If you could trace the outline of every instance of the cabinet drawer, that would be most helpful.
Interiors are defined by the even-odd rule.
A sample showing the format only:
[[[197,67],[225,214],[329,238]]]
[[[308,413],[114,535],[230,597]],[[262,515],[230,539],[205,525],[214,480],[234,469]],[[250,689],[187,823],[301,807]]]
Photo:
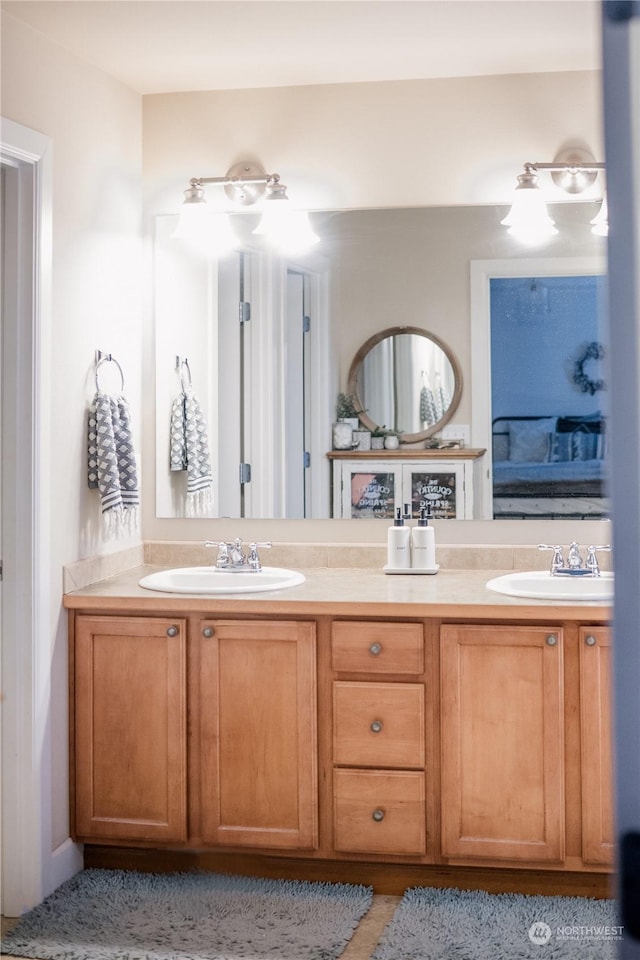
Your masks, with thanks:
[[[337,621],[332,624],[332,666],[334,671],[417,675],[424,671],[424,652],[423,625],[419,623],[402,623],[386,622],[378,623],[359,621]]]
[[[424,690],[422,684],[402,683],[369,683],[336,681],[333,686],[334,763],[340,765],[402,768],[423,766],[425,753]]]
[[[334,845],[336,851],[390,854],[420,855],[425,853],[425,801],[424,774],[420,772],[368,771],[335,770],[334,775]]]

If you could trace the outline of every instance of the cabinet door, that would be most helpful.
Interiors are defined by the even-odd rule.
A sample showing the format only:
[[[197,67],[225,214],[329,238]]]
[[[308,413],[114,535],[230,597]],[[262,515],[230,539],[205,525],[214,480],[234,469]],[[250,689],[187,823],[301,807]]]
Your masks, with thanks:
[[[434,461],[403,465],[403,503],[410,503],[410,513],[413,518],[419,518],[422,508],[426,509],[430,516],[436,519],[473,519],[472,488],[470,477],[471,464],[458,460],[447,461],[438,460]]]
[[[612,665],[611,633],[606,627],[580,629],[581,748],[582,778],[582,807],[583,829],[582,855],[585,862],[610,865],[614,862],[615,840],[614,831],[611,699]]]
[[[451,858],[486,858],[513,861],[560,861],[564,860],[563,687],[562,630],[533,626],[488,626],[444,625],[441,631],[441,686],[442,708],[441,749],[442,779],[442,854]]]
[[[75,673],[75,809],[76,835],[82,839],[110,838],[177,842],[186,840],[186,622],[175,619],[77,616],[76,620],[74,669]]]
[[[396,508],[402,505],[402,468],[391,461],[362,460],[360,461],[339,461],[340,488],[336,490],[334,485],[334,504],[339,502],[341,506],[338,516],[347,519],[369,519],[373,518],[393,520]]]
[[[256,847],[313,849],[317,848],[317,789],[315,624],[302,622],[201,621],[201,679],[202,789],[201,793],[203,838],[206,843]]]

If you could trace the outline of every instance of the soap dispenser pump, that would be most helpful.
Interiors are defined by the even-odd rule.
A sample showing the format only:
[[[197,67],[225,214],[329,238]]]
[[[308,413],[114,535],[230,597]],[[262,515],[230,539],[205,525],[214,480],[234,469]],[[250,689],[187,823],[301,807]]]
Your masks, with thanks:
[[[429,516],[425,508],[421,508],[417,526],[412,529],[411,536],[412,567],[433,573],[437,568],[435,554],[435,534],[433,526],[429,525]]]
[[[387,547],[387,567],[392,570],[403,569],[410,569],[411,563],[410,541],[411,537],[410,530],[405,524],[400,506],[396,511],[396,515],[393,525],[388,528]]]

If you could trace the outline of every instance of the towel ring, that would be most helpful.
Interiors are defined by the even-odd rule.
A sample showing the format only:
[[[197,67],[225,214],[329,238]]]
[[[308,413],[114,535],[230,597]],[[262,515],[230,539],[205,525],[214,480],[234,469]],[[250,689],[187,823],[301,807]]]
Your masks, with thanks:
[[[183,393],[187,393],[187,388],[185,385],[184,370],[185,366],[188,376],[188,387],[192,387],[192,377],[189,363],[187,358],[182,359],[178,356],[176,356],[176,369],[179,373]]]
[[[98,373],[102,364],[110,362],[115,364],[120,374],[121,380],[121,391],[124,391],[124,376],[122,368],[119,362],[110,354],[103,354],[99,349],[96,353],[95,382],[96,390],[100,392]]]

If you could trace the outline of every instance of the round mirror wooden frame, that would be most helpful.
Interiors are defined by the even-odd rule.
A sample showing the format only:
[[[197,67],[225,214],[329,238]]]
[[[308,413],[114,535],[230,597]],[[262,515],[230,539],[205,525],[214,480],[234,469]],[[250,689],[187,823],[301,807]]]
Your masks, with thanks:
[[[454,388],[449,405],[440,419],[426,429],[418,432],[401,434],[401,442],[410,443],[425,440],[437,433],[453,416],[459,404],[462,392],[462,374],[458,362],[447,346],[435,335],[421,328],[409,326],[396,326],[384,330],[370,337],[358,350],[351,364],[348,377],[347,392],[353,396],[358,408],[363,410],[359,418],[364,427],[372,431],[383,426],[374,422],[363,408],[365,405],[360,395],[358,381],[364,359],[373,348],[385,339],[398,335],[413,335],[425,338],[441,350],[452,367],[454,382]]]

